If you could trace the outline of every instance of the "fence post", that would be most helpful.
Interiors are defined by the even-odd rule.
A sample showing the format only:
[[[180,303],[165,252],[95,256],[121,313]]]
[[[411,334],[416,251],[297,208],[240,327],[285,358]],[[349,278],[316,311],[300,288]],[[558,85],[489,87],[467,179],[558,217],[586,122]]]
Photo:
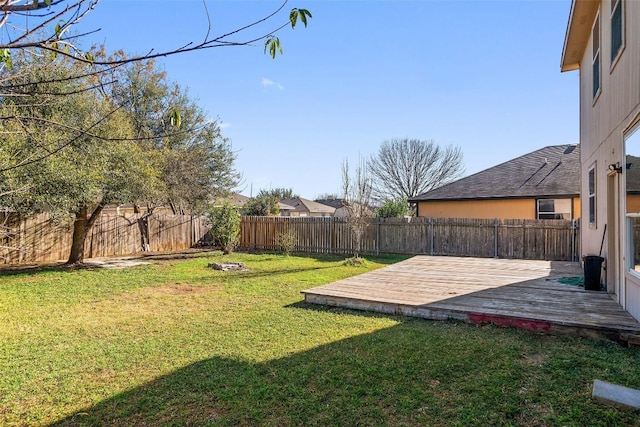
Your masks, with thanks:
[[[332,254],[333,252],[333,218],[331,215],[329,218],[329,253]]]
[[[258,249],[257,248],[257,218],[252,216],[251,219],[253,222],[253,227],[254,245],[254,250]]]
[[[429,226],[429,230],[430,248],[430,255],[433,256],[434,254],[434,235],[433,218],[429,216],[429,222],[428,220]]]
[[[571,224],[571,257],[570,259],[572,262],[575,261],[575,219],[572,219]]]
[[[375,244],[376,250],[376,256],[379,256],[379,247],[380,225],[380,217],[376,218],[376,240]]]
[[[494,222],[494,258],[498,258],[498,240],[499,224],[499,220],[496,218]]]

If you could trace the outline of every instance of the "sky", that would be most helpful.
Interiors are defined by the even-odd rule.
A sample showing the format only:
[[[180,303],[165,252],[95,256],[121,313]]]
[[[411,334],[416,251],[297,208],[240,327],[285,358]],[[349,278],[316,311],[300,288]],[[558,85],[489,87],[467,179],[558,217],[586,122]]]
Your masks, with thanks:
[[[243,176],[242,195],[255,195],[260,189],[291,188],[302,197],[313,199],[325,193],[341,194],[341,165],[346,158],[352,165],[376,153],[383,141],[398,138],[432,140],[440,146],[460,146],[464,156],[465,176],[546,146],[575,143],[579,140],[578,72],[560,73],[560,61],[571,0],[484,0],[362,1],[301,0],[288,2],[283,12],[256,29],[232,40],[242,41],[265,33],[287,21],[290,8],[307,8],[312,14],[308,27],[285,28],[279,34],[284,53],[274,59],[264,54],[262,41],[250,46],[218,48],[164,58],[158,62],[170,79],[187,88],[212,119],[219,120],[237,155],[236,168]],[[104,43],[109,50],[122,49],[131,53],[171,50],[190,42],[198,42],[206,36],[209,16],[212,36],[222,34],[267,15],[281,4],[273,1],[103,0],[82,22],[78,31],[100,30],[88,37],[93,42]]]

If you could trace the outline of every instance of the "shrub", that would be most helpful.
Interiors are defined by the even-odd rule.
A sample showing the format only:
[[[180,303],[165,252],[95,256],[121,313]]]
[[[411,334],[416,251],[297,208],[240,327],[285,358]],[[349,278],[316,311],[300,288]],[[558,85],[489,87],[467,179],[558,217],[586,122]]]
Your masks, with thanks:
[[[411,213],[408,207],[407,199],[397,199],[395,200],[387,200],[384,205],[379,208],[377,212],[377,217],[382,218],[400,218],[406,215],[410,215]]]
[[[216,206],[209,211],[209,218],[212,224],[211,234],[215,242],[221,245],[224,254],[229,254],[238,246],[240,238],[240,225],[241,219],[238,210],[230,202],[226,201],[220,206]]]
[[[281,251],[287,256],[294,250],[297,242],[297,233],[289,228],[288,230],[280,232],[276,235],[276,244]]]

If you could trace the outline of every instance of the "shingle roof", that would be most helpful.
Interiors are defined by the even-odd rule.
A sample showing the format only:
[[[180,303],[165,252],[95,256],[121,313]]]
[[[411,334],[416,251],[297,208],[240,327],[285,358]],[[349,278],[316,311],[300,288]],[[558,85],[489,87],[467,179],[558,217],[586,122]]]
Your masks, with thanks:
[[[577,196],[580,192],[580,151],[578,145],[569,144],[565,145],[548,146],[448,184],[417,196],[410,201],[484,199],[543,197],[552,196]]]
[[[303,198],[295,198],[293,199],[281,199],[280,202],[293,206],[295,211],[315,213],[327,213],[331,214],[335,212],[335,208]]]
[[[336,209],[342,208],[344,206],[344,202],[343,199],[318,199],[314,201],[316,202],[325,205],[330,206]]]
[[[640,157],[628,155],[626,157],[626,165],[622,167],[626,167],[626,185],[628,194],[640,194]]]

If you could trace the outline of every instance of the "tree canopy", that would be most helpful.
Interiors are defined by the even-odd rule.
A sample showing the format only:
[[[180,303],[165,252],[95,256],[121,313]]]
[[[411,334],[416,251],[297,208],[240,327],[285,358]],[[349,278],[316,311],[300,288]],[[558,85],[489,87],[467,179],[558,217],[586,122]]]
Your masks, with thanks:
[[[242,208],[242,214],[250,216],[276,216],[280,213],[279,206],[279,201],[277,197],[271,194],[267,194],[255,197],[249,200]]]
[[[118,81],[107,90],[95,91],[77,90],[88,83],[75,74],[79,65],[72,61],[24,54],[12,66],[29,71],[23,73],[26,84],[34,77],[41,80],[37,90],[20,97],[9,97],[0,104],[0,116],[13,116],[15,120],[3,121],[0,127],[0,205],[21,212],[47,211],[55,215],[70,213],[75,214],[73,242],[69,262],[82,262],[85,236],[105,206],[114,203],[146,204],[151,212],[156,205],[168,204],[177,209],[201,213],[209,200],[228,191],[236,185],[238,176],[232,167],[235,156],[228,141],[222,137],[217,123],[210,120],[185,91],[166,82],[164,74],[157,72],[152,63],[134,63],[127,67]],[[181,127],[169,130],[168,105],[183,111]],[[61,126],[50,127],[51,122]]]
[[[294,192],[292,188],[275,188],[269,190],[261,189],[256,197],[265,197],[272,196],[278,199],[278,200],[283,199],[290,199],[297,198],[300,196]]]
[[[68,212],[75,213],[73,245],[68,262],[82,262],[84,238],[104,206],[109,203],[146,203],[150,210],[160,204],[169,204],[175,212],[204,210],[207,199],[236,185],[239,177],[233,169],[234,154],[229,141],[222,136],[217,122],[208,118],[186,91],[166,82],[164,74],[156,71],[150,59],[220,47],[250,45],[262,40],[265,53],[275,58],[282,50],[278,32],[287,27],[295,28],[299,22],[306,26],[311,15],[307,9],[292,8],[286,16],[286,0],[263,18],[241,24],[234,30],[215,35],[210,20],[200,42],[179,41],[177,47],[151,47],[146,55],[130,56],[121,53],[107,56],[105,48],[83,48],[81,43],[85,35],[76,31],[78,24],[95,9],[100,0],[0,0],[0,183],[0,206],[20,212],[48,211],[54,214]],[[209,19],[208,7],[203,2],[204,12]]]
[[[399,198],[410,199],[418,195],[448,183],[460,177],[464,171],[463,156],[460,147],[450,146],[442,148],[432,140],[423,140],[403,138],[384,141],[381,145],[378,152],[370,157],[368,165],[372,180],[374,198],[379,201],[394,200]]]

